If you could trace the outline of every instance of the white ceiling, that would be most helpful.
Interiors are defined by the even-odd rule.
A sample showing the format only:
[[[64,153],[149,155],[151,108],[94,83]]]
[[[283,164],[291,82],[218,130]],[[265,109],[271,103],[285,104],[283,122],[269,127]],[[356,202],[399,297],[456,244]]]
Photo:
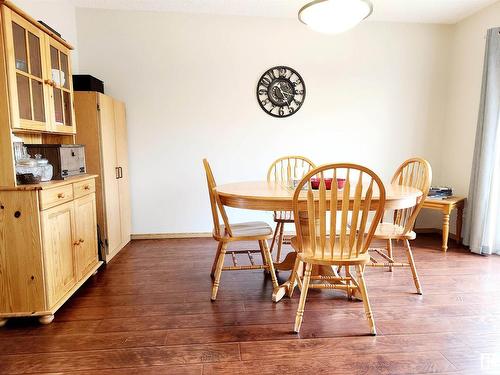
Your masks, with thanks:
[[[292,18],[296,17],[298,9],[305,4],[308,0],[75,0],[77,6],[82,7],[114,9],[160,11],[216,14]],[[370,19],[377,21],[431,23],[455,23],[485,7],[494,3],[499,0],[372,0],[374,11]]]

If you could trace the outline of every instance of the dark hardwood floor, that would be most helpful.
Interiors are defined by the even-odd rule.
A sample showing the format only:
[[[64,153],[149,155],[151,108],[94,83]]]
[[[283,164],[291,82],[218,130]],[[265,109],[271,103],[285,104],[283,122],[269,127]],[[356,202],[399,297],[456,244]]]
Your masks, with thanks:
[[[415,295],[410,269],[397,269],[392,273],[379,269],[367,269],[367,283],[378,332],[376,337],[369,336],[362,303],[349,301],[338,291],[310,291],[300,336],[291,333],[298,301],[298,292],[291,300],[285,297],[278,305],[271,302],[271,281],[262,271],[224,272],[217,302],[210,302],[210,269],[216,245],[212,239],[188,239],[133,241],[115,260],[86,283],[78,293],[60,309],[52,325],[40,326],[36,319],[12,319],[0,332],[0,374],[32,373],[107,374],[317,374],[500,374],[500,256],[482,257],[456,247],[452,240],[447,254],[441,253],[439,237],[420,235],[413,245],[424,292],[423,296]],[[398,257],[404,256],[400,247],[395,248]],[[289,273],[280,273],[279,278],[283,281]]]

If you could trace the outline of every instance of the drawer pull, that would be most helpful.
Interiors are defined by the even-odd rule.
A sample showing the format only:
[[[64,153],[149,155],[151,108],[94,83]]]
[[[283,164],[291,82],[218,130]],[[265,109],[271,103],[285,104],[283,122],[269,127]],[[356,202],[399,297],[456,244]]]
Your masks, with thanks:
[[[64,193],[60,193],[56,196],[60,199],[65,198],[65,194]]]
[[[84,190],[90,190],[90,186],[89,185],[85,185],[84,188]]]

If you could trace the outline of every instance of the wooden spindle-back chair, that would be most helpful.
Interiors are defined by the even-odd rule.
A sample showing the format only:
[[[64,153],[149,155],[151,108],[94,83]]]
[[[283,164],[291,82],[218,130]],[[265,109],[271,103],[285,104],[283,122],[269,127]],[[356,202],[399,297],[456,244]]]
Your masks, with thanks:
[[[379,177],[372,171],[362,166],[353,164],[328,164],[314,169],[301,180],[294,193],[293,206],[297,236],[291,239],[292,245],[298,253],[290,283],[291,295],[297,282],[301,290],[300,299],[295,321],[294,332],[300,331],[308,288],[344,289],[349,296],[358,291],[362,298],[371,333],[375,335],[376,331],[364,279],[364,268],[370,261],[368,250],[372,237],[384,211],[385,197],[385,188]],[[311,276],[313,266],[343,266],[346,271],[344,277],[338,274]],[[317,190],[313,189],[312,178],[319,178],[319,186]],[[332,177],[331,190],[327,189],[326,179],[328,174]],[[356,267],[357,279],[350,272],[350,266]],[[305,271],[302,278],[299,271],[305,263]],[[341,187],[340,177],[345,177],[345,185]]]
[[[212,301],[216,299],[221,277],[222,271],[265,269],[270,273],[273,285],[273,295],[278,289],[279,285],[276,276],[271,256],[267,242],[272,236],[273,232],[272,228],[265,222],[251,222],[234,224],[230,224],[224,207],[217,193],[215,180],[210,166],[207,160],[203,159],[206,175],[214,227],[213,232],[213,238],[218,242],[218,246],[215,258],[212,267],[211,275],[213,280],[211,296]],[[236,241],[258,241],[259,245],[259,250],[240,250],[228,251],[228,244]],[[244,254],[248,256],[250,265],[238,265],[237,254]],[[260,253],[262,257],[262,265],[256,263],[253,257],[253,253]],[[233,266],[224,266],[224,260],[226,255],[231,255]]]
[[[412,273],[415,286],[418,294],[422,294],[422,290],[409,241],[415,239],[416,235],[413,230],[416,219],[421,209],[428,194],[430,188],[432,177],[432,170],[430,164],[425,160],[421,158],[410,158],[400,165],[393,176],[391,183],[394,184],[416,188],[423,192],[413,207],[395,210],[392,223],[383,222],[379,224],[374,236],[375,239],[386,240],[386,255],[379,249],[372,249],[377,253],[386,261],[384,262],[378,262],[373,257],[370,266],[387,268],[392,272],[394,267],[409,267]],[[392,240],[402,240],[405,246],[407,258],[408,262],[400,263],[394,261]]]
[[[293,182],[301,179],[311,170],[316,167],[314,163],[306,157],[300,156],[284,156],[274,161],[268,169],[267,178],[269,182],[274,181],[282,183],[293,188]],[[275,245],[277,242],[277,247],[276,262],[280,262],[281,253],[282,249],[284,232],[284,227],[286,223],[294,223],[293,211],[275,211],[273,215],[274,221],[277,223],[275,229],[270,249],[272,254]]]

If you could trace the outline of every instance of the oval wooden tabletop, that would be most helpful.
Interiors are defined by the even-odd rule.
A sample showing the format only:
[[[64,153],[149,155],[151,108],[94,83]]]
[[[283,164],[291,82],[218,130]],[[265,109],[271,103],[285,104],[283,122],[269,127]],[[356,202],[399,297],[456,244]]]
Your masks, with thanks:
[[[216,188],[222,203],[226,206],[238,208],[267,211],[286,211],[292,209],[292,201],[294,190],[279,183],[263,181],[251,181],[247,182],[239,182],[220,185]],[[421,191],[415,188],[405,186],[386,184],[386,198],[385,209],[397,209],[411,207],[416,203],[418,197],[422,195]],[[378,191],[374,191],[372,201],[376,202],[378,198]]]

